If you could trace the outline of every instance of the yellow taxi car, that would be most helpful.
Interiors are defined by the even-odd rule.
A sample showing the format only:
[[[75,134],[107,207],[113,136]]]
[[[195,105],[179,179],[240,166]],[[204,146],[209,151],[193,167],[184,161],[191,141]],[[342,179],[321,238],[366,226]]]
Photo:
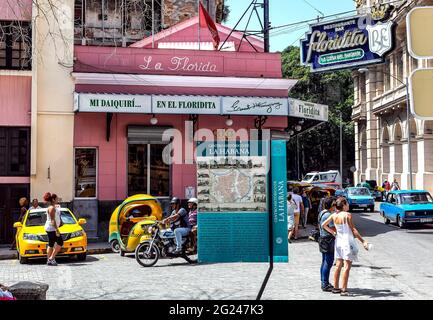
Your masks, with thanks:
[[[16,222],[13,227],[17,229],[16,238],[17,249],[19,262],[23,264],[27,263],[29,258],[45,257],[47,253],[48,237],[44,228],[47,217],[47,209],[33,209],[27,211],[22,222]],[[81,219],[77,220],[73,213],[68,208],[61,208],[61,220],[63,224],[59,229],[64,242],[64,244],[58,256],[69,256],[76,255],[79,261],[85,261],[87,252],[87,236],[81,225],[86,223],[86,219]]]

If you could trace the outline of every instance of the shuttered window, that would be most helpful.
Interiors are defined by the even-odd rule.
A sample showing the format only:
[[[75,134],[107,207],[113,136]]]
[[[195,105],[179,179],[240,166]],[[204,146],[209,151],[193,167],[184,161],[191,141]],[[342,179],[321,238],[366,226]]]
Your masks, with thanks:
[[[0,176],[29,176],[30,172],[30,128],[0,127]]]

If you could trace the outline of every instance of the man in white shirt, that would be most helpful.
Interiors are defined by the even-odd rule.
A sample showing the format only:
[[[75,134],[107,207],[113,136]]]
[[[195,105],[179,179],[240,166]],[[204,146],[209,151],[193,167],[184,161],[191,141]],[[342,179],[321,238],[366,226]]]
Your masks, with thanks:
[[[30,207],[31,211],[33,209],[41,209],[41,206],[40,208],[39,203],[37,199],[36,198],[32,200],[32,206]]]
[[[292,198],[293,200],[296,204],[297,208],[295,209],[294,216],[295,220],[293,232],[293,236],[296,241],[297,239],[297,235],[300,218],[301,215],[303,215],[304,211],[303,201],[301,196],[299,194],[299,188],[294,188]]]

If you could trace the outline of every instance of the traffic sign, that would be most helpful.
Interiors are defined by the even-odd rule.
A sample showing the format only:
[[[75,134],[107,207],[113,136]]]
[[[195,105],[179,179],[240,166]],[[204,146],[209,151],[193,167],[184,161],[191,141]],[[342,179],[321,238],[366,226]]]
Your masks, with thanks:
[[[429,31],[433,30],[433,7],[429,7],[417,7],[411,10],[406,18],[408,46],[409,52],[411,56],[417,59],[433,59],[433,34]]]
[[[429,68],[425,69],[418,69],[413,72],[412,73],[409,79],[410,103],[411,107],[411,111],[414,116],[419,119],[426,120],[433,120],[433,110],[432,106],[433,100],[433,68]]]

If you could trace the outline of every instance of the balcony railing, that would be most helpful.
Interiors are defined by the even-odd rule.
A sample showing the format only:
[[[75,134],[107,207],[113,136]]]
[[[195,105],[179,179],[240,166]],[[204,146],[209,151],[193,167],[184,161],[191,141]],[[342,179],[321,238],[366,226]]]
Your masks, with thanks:
[[[372,109],[373,113],[378,113],[386,110],[390,108],[395,107],[395,105],[400,103],[406,99],[406,88],[403,84],[391,90],[386,92],[379,96],[373,99],[373,107]]]

